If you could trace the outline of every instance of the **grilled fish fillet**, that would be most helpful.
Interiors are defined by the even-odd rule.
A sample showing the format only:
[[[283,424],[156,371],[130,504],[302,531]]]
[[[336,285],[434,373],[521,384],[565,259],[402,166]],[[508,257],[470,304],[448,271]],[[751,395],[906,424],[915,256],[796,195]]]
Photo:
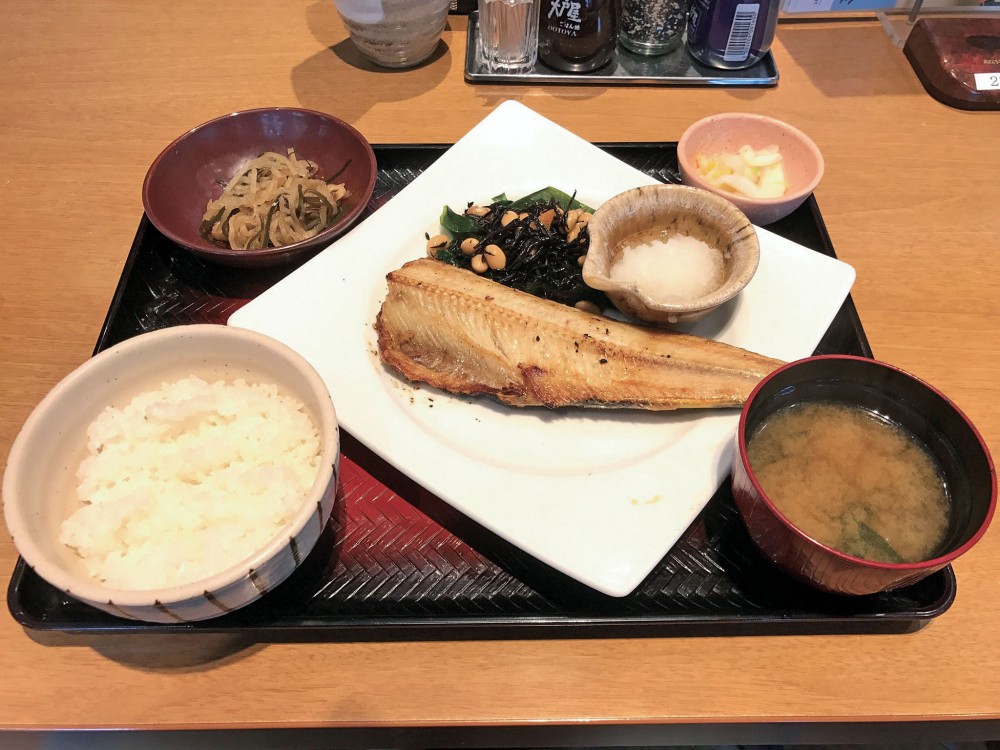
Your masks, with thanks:
[[[388,293],[376,320],[379,353],[384,363],[408,379],[459,394],[487,395],[514,406],[550,406],[619,407],[658,410],[697,407],[728,407],[742,405],[758,381],[783,363],[742,349],[690,335],[618,322],[524,293],[439,261],[424,257],[387,274]]]

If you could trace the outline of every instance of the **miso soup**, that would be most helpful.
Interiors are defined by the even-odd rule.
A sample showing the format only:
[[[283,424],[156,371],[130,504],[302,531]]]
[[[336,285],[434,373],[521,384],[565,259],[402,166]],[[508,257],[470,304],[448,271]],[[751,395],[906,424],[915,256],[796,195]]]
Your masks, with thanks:
[[[747,447],[748,459],[759,484],[777,508],[795,525],[814,539],[851,555],[879,562],[915,562],[935,558],[948,530],[950,503],[939,466],[926,447],[907,431],[859,407],[829,402],[817,402],[789,406],[768,417],[751,437]]]

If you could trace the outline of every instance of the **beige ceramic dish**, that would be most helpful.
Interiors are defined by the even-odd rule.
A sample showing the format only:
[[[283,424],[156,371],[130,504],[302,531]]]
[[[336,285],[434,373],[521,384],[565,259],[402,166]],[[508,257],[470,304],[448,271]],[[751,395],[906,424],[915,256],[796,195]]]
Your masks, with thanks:
[[[382,0],[376,3],[369,0],[335,0],[336,9],[354,44],[363,55],[376,64],[388,68],[407,68],[415,66],[430,58],[438,48],[442,32],[446,26],[450,5],[449,0]]]
[[[636,188],[619,194],[603,204],[594,214],[589,224],[590,244],[583,270],[583,279],[590,287],[604,291],[619,310],[642,321],[664,326],[688,323],[701,319],[738,294],[753,277],[759,263],[759,245],[755,230],[747,217],[728,201],[711,193],[691,187],[676,185],[655,185]],[[722,256],[725,276],[721,286],[705,296],[681,304],[654,299],[640,285],[623,284],[611,278],[611,269],[621,256],[624,242],[632,236],[658,229],[668,235],[680,234],[694,237],[717,249]]]
[[[146,621],[173,623],[213,618],[244,606],[279,584],[297,567],[314,546],[330,516],[336,492],[340,450],[338,424],[332,401],[321,378],[307,361],[285,345],[259,333],[218,325],[189,325],[139,335],[93,357],[57,384],[32,412],[13,443],[3,481],[3,501],[6,524],[22,557],[37,574],[65,593],[116,616]],[[246,560],[233,560],[231,567],[211,577],[184,585],[144,591],[115,589],[102,584],[86,574],[79,556],[58,541],[60,524],[80,504],[76,496],[76,470],[86,453],[86,426],[108,405],[121,406],[137,393],[159,387],[162,382],[193,374],[208,380],[244,378],[249,382],[272,382],[305,404],[320,432],[321,450],[318,475],[296,514],[268,544]]]
[[[755,225],[767,225],[785,217],[801,205],[817,187],[824,173],[824,160],[818,147],[805,133],[789,124],[767,116],[745,113],[724,113],[711,116],[695,122],[682,134],[677,147],[679,169],[684,183],[721,195],[738,207]],[[774,198],[752,198],[740,195],[711,184],[698,173],[696,166],[696,156],[736,152],[745,144],[758,150],[774,144],[778,146],[783,158],[782,163],[788,187],[784,195]]]

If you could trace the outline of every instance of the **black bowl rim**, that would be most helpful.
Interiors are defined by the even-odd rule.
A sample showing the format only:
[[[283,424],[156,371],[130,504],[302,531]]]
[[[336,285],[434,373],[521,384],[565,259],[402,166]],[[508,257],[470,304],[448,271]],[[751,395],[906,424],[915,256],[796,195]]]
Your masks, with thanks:
[[[827,553],[846,562],[872,569],[899,572],[908,572],[938,569],[950,563],[971,549],[985,534],[996,511],[998,496],[997,480],[995,466],[989,450],[981,435],[969,418],[954,402],[939,390],[920,378],[896,366],[874,359],[853,355],[837,354],[811,356],[787,363],[762,379],[748,397],[741,412],[737,434],[737,447],[740,460],[749,480],[762,500],[777,519],[795,535]],[[978,442],[991,476],[991,494],[986,514],[978,529],[965,543],[948,553],[932,559],[910,563],[884,563],[853,556],[823,543],[804,532],[781,512],[758,483],[747,456],[746,421],[752,404],[761,390],[772,380],[780,374],[806,364],[823,360],[856,361],[890,370],[913,381],[942,399],[965,423]]]
[[[293,255],[298,251],[308,250],[334,238],[351,226],[366,206],[374,189],[377,177],[377,161],[371,144],[354,126],[335,116],[316,110],[295,107],[275,106],[235,111],[213,118],[186,131],[169,143],[156,157],[146,172],[141,191],[144,211],[151,222],[162,234],[175,243],[198,253],[223,259],[240,258],[266,259],[274,256]],[[169,156],[170,152],[194,134],[235,118],[254,116],[273,112],[293,113],[316,117],[336,124],[354,136],[363,145],[369,168],[369,179],[364,188],[356,193],[358,201],[339,221],[314,237],[274,248],[255,250],[235,250],[204,242],[195,243],[174,233],[159,220],[156,210],[149,197],[150,185],[155,179],[160,164]]]

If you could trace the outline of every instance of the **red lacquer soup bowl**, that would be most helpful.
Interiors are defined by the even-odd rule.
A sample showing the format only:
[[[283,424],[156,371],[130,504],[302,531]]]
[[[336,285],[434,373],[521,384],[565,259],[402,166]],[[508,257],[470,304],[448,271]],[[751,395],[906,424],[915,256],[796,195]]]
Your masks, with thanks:
[[[919,379],[891,365],[860,357],[836,355],[812,357],[788,364],[769,375],[752,392],[742,411],[733,462],[732,487],[735,501],[755,544],[776,566],[794,578],[828,592],[851,595],[866,595],[909,585],[941,569],[972,548],[983,536],[994,514],[997,501],[997,485],[994,465],[984,441],[966,416],[942,393]],[[756,477],[748,459],[747,446],[765,419],[784,407],[816,401],[858,406],[904,428],[926,447],[939,466],[951,506],[948,529],[933,558],[913,563],[875,562],[846,554],[818,541],[798,527],[776,506]]]

